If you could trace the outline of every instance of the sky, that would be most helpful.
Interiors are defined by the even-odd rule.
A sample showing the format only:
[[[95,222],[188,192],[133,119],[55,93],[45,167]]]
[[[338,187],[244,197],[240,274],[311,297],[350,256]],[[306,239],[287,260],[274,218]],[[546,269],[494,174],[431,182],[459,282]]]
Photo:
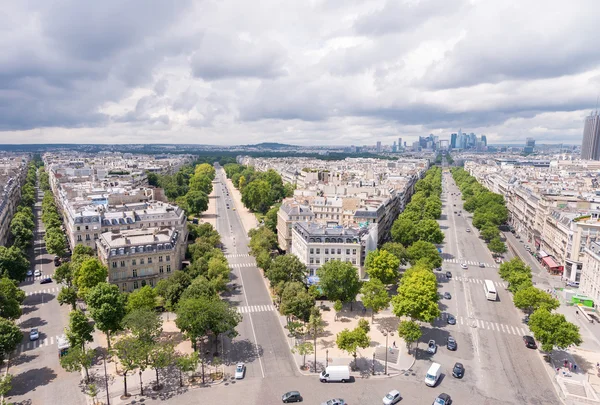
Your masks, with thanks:
[[[526,137],[534,137],[538,143],[581,143],[584,118],[594,110],[600,90],[600,47],[595,42],[600,36],[600,0],[305,0],[297,1],[277,0],[171,0],[23,0],[3,3],[0,25],[0,143],[184,143],[229,145],[277,142],[301,145],[371,145],[378,141],[388,145],[400,137],[409,143],[431,133],[446,139],[459,130],[487,135],[488,143],[522,143]]]

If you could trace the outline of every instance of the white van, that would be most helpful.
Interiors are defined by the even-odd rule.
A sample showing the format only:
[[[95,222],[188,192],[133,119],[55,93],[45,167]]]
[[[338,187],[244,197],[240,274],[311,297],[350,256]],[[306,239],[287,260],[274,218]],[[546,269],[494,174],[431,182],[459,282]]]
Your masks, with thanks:
[[[435,386],[441,374],[441,365],[437,363],[433,363],[427,372],[425,379],[425,384],[431,387]]]
[[[320,382],[340,382],[344,383],[350,380],[350,370],[349,366],[328,366],[320,375]]]

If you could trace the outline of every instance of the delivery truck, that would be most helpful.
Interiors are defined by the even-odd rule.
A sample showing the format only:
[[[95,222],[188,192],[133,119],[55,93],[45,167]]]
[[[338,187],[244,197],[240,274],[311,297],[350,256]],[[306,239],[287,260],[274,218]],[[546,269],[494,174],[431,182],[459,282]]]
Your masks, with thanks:
[[[325,370],[321,372],[320,377],[320,382],[340,382],[344,383],[350,380],[350,370],[349,366],[328,366]]]

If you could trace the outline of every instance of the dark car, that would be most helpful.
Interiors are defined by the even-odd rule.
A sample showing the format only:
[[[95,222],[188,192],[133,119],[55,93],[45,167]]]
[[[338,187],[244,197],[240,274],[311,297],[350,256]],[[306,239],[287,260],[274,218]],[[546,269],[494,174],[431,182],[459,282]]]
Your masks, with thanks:
[[[448,292],[444,292],[443,297],[448,300],[451,299],[451,294]]]
[[[456,318],[452,315],[448,314],[447,319],[447,323],[451,325],[455,325],[456,323]]]
[[[523,323],[528,324],[529,322],[529,315],[526,315],[523,319]]]
[[[40,284],[43,284],[52,283],[52,278],[50,277],[45,277],[40,280]]]
[[[282,402],[284,403],[299,402],[303,401],[303,399],[301,395],[298,391],[292,391],[285,393],[282,397]]]
[[[527,348],[536,349],[537,347],[535,340],[532,336],[526,335],[527,336],[523,336],[523,339]]]
[[[457,344],[454,338],[450,336],[449,336],[447,340],[447,349],[453,351],[457,350]]]
[[[452,273],[449,271],[448,270],[445,274],[447,278],[451,279],[452,277]]]
[[[454,378],[462,378],[464,375],[464,371],[465,371],[464,367],[462,363],[456,362],[453,368],[452,374]]]
[[[452,403],[452,399],[451,398],[448,394],[444,393],[440,393],[442,394],[439,394],[435,400],[434,399],[433,405],[449,405]]]

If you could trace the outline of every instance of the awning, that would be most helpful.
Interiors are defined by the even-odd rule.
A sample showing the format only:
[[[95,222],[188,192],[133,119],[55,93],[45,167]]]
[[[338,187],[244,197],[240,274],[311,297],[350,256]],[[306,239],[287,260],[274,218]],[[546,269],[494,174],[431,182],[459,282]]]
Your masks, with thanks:
[[[543,257],[541,258],[548,256],[548,255],[544,250],[540,249],[539,252],[539,257]]]
[[[554,260],[552,257],[547,256],[542,259],[542,261],[547,267],[551,269],[554,268],[558,268],[559,266]]]

